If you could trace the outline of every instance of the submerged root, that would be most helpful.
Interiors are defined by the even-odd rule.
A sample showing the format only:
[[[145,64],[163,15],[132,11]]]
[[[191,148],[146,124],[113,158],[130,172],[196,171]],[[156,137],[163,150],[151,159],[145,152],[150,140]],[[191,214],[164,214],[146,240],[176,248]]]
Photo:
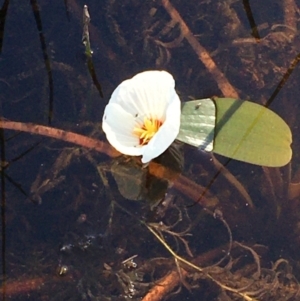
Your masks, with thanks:
[[[165,294],[169,293],[174,288],[179,285],[180,280],[184,277],[184,283],[188,282],[192,288],[199,286],[199,280],[207,280],[211,282],[219,288],[220,300],[231,300],[242,299],[247,301],[280,300],[294,300],[299,294],[299,285],[296,279],[291,272],[291,267],[287,261],[283,259],[277,260],[271,269],[262,269],[259,256],[253,247],[247,246],[237,242],[233,243],[234,253],[238,250],[241,257],[241,252],[245,250],[251,253],[254,262],[243,264],[240,256],[236,259],[230,258],[229,262],[224,266],[217,266],[215,265],[202,268],[198,263],[202,261],[201,256],[191,261],[189,261],[175,253],[171,247],[166,242],[160,233],[150,225],[146,225],[148,229],[170,253],[175,259],[177,270],[174,270],[164,278],[154,287],[150,291],[144,298],[143,301],[150,301],[162,300]]]

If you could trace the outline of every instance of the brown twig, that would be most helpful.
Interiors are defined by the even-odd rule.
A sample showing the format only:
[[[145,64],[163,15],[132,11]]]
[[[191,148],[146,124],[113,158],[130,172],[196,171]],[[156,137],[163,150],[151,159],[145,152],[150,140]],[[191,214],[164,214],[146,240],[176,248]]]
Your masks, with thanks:
[[[198,184],[188,178],[157,163],[151,162],[149,166],[149,173],[157,177],[157,178],[161,178],[166,179],[172,182],[174,188],[179,191],[192,200],[196,202],[198,199],[200,194],[205,191],[205,187]],[[212,196],[209,190],[205,195],[200,201],[199,204],[204,207],[212,207],[212,205],[217,205],[218,200]]]
[[[50,137],[72,143],[85,147],[90,148],[95,150],[106,154],[111,157],[116,157],[121,154],[113,148],[108,144],[104,142],[78,134],[72,132],[66,131],[59,129],[35,124],[31,123],[26,123],[16,122],[12,121],[0,120],[0,128],[8,129],[26,132],[33,134],[37,134]]]
[[[181,277],[185,277],[187,275],[187,271],[181,268],[180,267],[180,275],[179,273],[177,269],[172,271],[155,285],[141,301],[159,301],[174,289],[179,284],[180,280],[180,276],[181,273]]]
[[[110,145],[108,143],[79,134],[51,127],[29,123],[25,123],[3,120],[0,119],[0,128],[19,131],[27,132],[31,134],[36,134],[57,139],[91,149],[105,154],[113,158],[122,155]],[[196,202],[199,198],[199,196],[206,188],[181,175],[177,172],[175,172],[161,165],[154,162],[151,162],[149,166],[149,173],[157,177],[166,179],[173,183],[174,187],[188,197]],[[203,207],[211,206],[213,203],[217,204],[217,202],[208,191],[200,203]],[[250,200],[244,195],[246,202],[251,204]],[[237,189],[241,189],[239,186]],[[243,207],[245,204],[241,204]]]
[[[26,123],[16,122],[12,121],[0,120],[0,128],[20,131],[46,136],[68,142],[72,143],[88,148],[93,149],[99,152],[104,153],[111,157],[115,157],[120,156],[120,153],[108,144],[102,141],[84,136],[79,134],[55,128],[34,124],[30,123]],[[179,176],[178,172],[173,172],[169,169],[161,165],[153,162],[149,165],[149,173],[159,178],[164,178],[172,182],[176,181],[175,182],[175,187],[184,194],[190,198],[196,201],[199,196],[199,192],[204,190],[204,188],[183,176]],[[205,207],[210,203],[207,198],[203,198],[201,205]],[[178,181],[175,180],[179,177]]]
[[[21,131],[50,137],[71,143],[72,143],[104,153],[111,157],[116,157],[121,155],[120,153],[107,143],[96,139],[91,138],[75,133],[55,128],[29,123],[25,123],[3,120],[0,119],[0,128]],[[149,173],[159,178],[163,178],[168,180],[173,184],[176,189],[195,202],[198,202],[200,194],[207,189],[178,173],[172,171],[168,168],[154,162],[149,165]],[[218,204],[218,200],[215,198],[207,191],[199,203],[205,208],[209,207],[210,209]],[[248,217],[240,211],[238,216],[233,213],[235,212],[228,212],[230,215],[229,222],[234,224],[241,220],[246,220]],[[241,209],[246,205],[241,201]]]
[[[20,279],[6,282],[5,284],[0,287],[0,294],[4,293],[5,296],[12,296],[22,294],[28,294],[32,291],[38,290],[40,288],[45,284],[46,280],[46,279],[42,277],[37,277],[39,278],[34,278]]]
[[[244,203],[246,206],[250,206],[250,208],[254,208],[254,205],[251,198],[249,194],[245,188],[237,178],[222,164],[220,163],[214,155],[211,156],[213,162],[215,166],[218,171],[221,171],[221,175],[223,175],[229,184],[231,184],[234,189],[238,192],[244,201]]]
[[[282,2],[284,14],[284,21],[286,28],[286,32],[289,36],[290,39],[293,39],[297,32],[297,28],[296,11],[297,7],[295,1],[293,0],[283,0]]]
[[[0,128],[8,129],[13,130],[27,132],[31,134],[36,134],[53,138],[72,143],[88,148],[93,149],[99,152],[104,153],[111,157],[115,157],[120,156],[120,153],[108,144],[102,141],[84,136],[79,134],[59,129],[35,124],[31,123],[24,123],[4,120],[0,120]],[[188,179],[183,176],[181,176],[175,187],[190,198],[196,200],[199,195],[199,191],[202,191],[204,188]],[[177,179],[179,175],[177,172],[173,172],[169,169],[157,163],[152,162],[149,166],[149,173],[159,178],[164,178],[172,182]],[[204,206],[210,202],[205,198],[203,198],[203,203],[200,203]]]
[[[162,0],[162,4],[173,20],[175,20],[180,26],[183,35],[188,42],[196,53],[198,57],[202,62],[211,74],[216,81],[219,88],[222,92],[224,96],[228,97],[239,98],[237,91],[235,89],[229,82],[223,73],[219,70],[217,66],[209,54],[203,46],[199,42],[192,33],[187,25],[181,17],[179,13],[172,5],[169,0]]]
[[[160,301],[177,286],[179,285],[180,281],[185,279],[184,278],[188,275],[188,271],[180,267],[180,274],[177,268],[173,270],[156,284],[146,295],[141,301]],[[221,255],[228,246],[221,246],[221,247],[214,249],[200,255],[192,261],[196,265],[200,266],[214,260]],[[234,244],[234,248],[236,247]]]
[[[292,180],[289,181],[288,194],[289,201],[290,200],[300,197],[300,167],[298,167],[292,179]]]
[[[7,300],[11,298],[18,295],[29,296],[31,292],[41,290],[45,287],[46,284],[53,284],[53,282],[57,283],[62,282],[73,282],[74,280],[71,275],[66,275],[63,277],[52,276],[51,276],[29,277],[31,276],[21,277],[17,279],[11,279],[6,282],[1,284],[0,289],[0,294],[7,296]]]

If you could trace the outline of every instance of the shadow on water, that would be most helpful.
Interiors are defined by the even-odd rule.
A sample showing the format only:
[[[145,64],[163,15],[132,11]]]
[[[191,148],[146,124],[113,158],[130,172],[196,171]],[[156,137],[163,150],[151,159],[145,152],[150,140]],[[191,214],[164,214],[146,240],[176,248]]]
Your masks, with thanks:
[[[175,0],[171,2],[196,38],[206,50],[242,99],[248,99],[268,106],[287,121],[293,133],[293,158],[290,164],[281,168],[264,168],[213,155],[176,143],[146,168],[142,168],[139,160],[120,157],[113,159],[105,154],[42,136],[0,129],[1,177],[1,292],[3,300],[135,300],[152,301],[169,298],[176,300],[297,300],[299,275],[299,216],[300,185],[298,119],[299,38],[297,31],[299,1],[290,0],[261,3],[246,1],[190,1]],[[122,81],[143,70],[164,69],[173,74],[182,101],[223,95],[215,78],[199,58],[164,5],[170,1],[105,0],[84,2],[72,0],[56,3],[33,1],[21,3],[2,1],[0,12],[0,119],[49,125],[105,141],[101,126],[103,111],[114,88]],[[84,4],[90,8],[89,38],[94,55],[88,58],[82,41]]]

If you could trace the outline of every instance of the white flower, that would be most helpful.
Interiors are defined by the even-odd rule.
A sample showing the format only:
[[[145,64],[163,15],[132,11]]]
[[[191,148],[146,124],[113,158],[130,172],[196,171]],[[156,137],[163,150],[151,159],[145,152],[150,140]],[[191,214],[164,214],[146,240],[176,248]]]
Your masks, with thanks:
[[[114,91],[108,104],[105,109],[102,126],[105,133],[110,144],[121,153],[133,156],[142,156],[142,162],[146,163],[159,156],[170,146],[177,136],[179,132],[180,123],[181,105],[180,100],[175,90],[175,82],[171,74],[164,71],[146,71],[136,75],[131,79],[123,81]]]

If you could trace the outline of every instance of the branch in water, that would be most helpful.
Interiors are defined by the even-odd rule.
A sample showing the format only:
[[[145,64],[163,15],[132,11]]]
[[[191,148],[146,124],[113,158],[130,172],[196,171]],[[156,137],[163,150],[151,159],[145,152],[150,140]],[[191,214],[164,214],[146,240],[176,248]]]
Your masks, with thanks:
[[[217,83],[218,87],[222,92],[224,96],[228,97],[232,97],[238,99],[239,97],[238,93],[235,89],[229,82],[223,73],[219,70],[217,66],[209,54],[203,46],[199,42],[195,37],[185,22],[181,17],[179,13],[172,5],[169,0],[162,0],[162,4],[173,20],[180,25],[181,32],[193,49],[207,69],[211,74]]]
[[[25,123],[10,121],[0,120],[0,127],[6,129],[27,132],[32,134],[36,134],[50,137],[72,143],[104,153],[111,157],[116,157],[121,154],[113,148],[108,144],[102,141],[84,136],[79,134],[50,127],[35,124],[31,123]]]

